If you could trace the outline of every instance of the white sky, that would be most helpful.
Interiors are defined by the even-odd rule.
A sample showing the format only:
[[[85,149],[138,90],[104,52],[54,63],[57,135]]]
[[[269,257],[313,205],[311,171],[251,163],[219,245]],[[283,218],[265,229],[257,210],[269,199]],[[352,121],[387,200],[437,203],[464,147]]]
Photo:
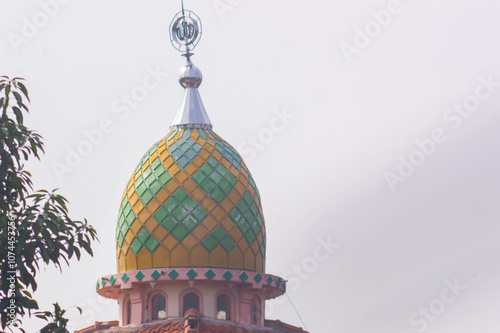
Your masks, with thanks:
[[[388,1],[340,1],[186,0],[185,7],[195,11],[202,18],[204,32],[193,60],[205,75],[200,91],[216,132],[236,147],[249,147],[250,137],[266,134],[277,110],[296,116],[256,153],[242,153],[261,191],[268,235],[267,271],[297,281],[288,293],[310,332],[369,333],[491,333],[500,331],[500,234],[499,187],[500,85],[478,90],[484,100],[457,127],[457,114],[448,113],[455,103],[472,103],[481,77],[500,83],[500,48],[498,44],[500,1],[489,0],[400,1],[399,6]],[[0,75],[26,77],[32,100],[28,125],[44,136],[47,150],[42,162],[29,163],[37,188],[58,188],[70,200],[72,217],[85,218],[99,231],[100,243],[94,246],[95,257],[72,263],[62,274],[51,268],[40,275],[38,297],[43,308],[58,300],[63,306],[82,305],[85,316],[78,318],[75,309],[70,310],[77,329],[99,321],[118,319],[116,303],[102,305],[94,292],[97,277],[116,272],[114,232],[121,196],[128,179],[145,151],[167,133],[183,94],[176,77],[184,59],[169,45],[168,24],[180,7],[179,1],[68,1],[45,23],[38,1],[0,1]],[[52,164],[65,162],[68,147],[74,149],[85,140],[84,132],[95,128],[107,117],[115,127],[73,171],[57,178]],[[111,111],[113,103],[142,83],[149,69],[157,67],[170,75],[123,119]],[[415,142],[429,139],[436,128],[446,137],[404,181],[389,187],[385,172],[397,173],[401,158],[422,157]],[[371,12],[389,7],[394,11],[389,24],[373,33],[370,43],[347,61],[339,46],[353,43],[357,27],[378,29]],[[271,306],[269,317],[303,326],[286,297]],[[32,23],[34,14],[42,27],[15,50],[8,36],[21,35],[25,18]],[[330,238],[341,245],[315,267],[314,253],[320,238]],[[456,280],[467,290],[443,292],[448,303],[442,302],[442,291]],[[26,321],[27,332],[38,330],[40,321]],[[427,320],[415,311],[428,306],[433,307]],[[306,266],[310,273],[290,273],[294,265]],[[232,10],[218,14],[215,4],[229,5]]]

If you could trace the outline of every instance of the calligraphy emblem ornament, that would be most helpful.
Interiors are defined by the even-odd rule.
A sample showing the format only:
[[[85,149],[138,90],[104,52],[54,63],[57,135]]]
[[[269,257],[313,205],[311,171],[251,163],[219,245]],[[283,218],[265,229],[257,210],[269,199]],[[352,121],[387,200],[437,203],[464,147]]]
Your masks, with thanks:
[[[183,10],[176,14],[170,25],[170,37],[172,45],[178,50],[182,52],[189,52],[195,48],[201,38],[202,31],[201,20],[194,12],[187,10]]]

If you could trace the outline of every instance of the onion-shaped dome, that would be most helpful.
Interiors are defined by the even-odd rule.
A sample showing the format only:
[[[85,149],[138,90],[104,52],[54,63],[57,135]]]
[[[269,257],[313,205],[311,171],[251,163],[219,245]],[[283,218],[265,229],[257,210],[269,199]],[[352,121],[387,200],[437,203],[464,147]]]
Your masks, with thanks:
[[[266,233],[258,189],[247,167],[236,150],[213,131],[197,90],[201,82],[201,73],[188,59],[188,63],[181,71],[180,81],[185,89],[184,100],[175,119],[170,133],[151,147],[141,160],[129,181],[122,199],[116,232],[118,269],[119,273],[137,269],[169,267],[212,267],[242,269],[265,272]]]

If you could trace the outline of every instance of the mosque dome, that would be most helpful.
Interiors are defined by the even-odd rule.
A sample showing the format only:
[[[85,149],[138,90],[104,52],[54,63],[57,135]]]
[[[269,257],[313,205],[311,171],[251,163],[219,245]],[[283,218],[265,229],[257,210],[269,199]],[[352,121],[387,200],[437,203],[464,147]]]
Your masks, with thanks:
[[[238,152],[211,129],[212,125],[205,110],[197,89],[202,79],[201,71],[192,64],[188,54],[186,66],[181,69],[179,81],[185,90],[183,101],[171,127],[171,131],[147,151],[132,174],[122,198],[116,231],[118,273],[139,269],[170,267],[205,267],[249,270],[264,273],[265,265],[266,233],[259,192],[250,172]]]

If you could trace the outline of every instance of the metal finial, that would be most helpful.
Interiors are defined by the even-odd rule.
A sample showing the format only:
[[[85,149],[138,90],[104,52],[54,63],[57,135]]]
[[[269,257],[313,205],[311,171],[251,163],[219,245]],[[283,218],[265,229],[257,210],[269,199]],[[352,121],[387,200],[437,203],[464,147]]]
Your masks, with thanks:
[[[175,15],[170,25],[169,31],[170,33],[170,39],[172,44],[178,51],[183,52],[188,59],[192,55],[191,52],[197,45],[202,36],[202,27],[200,18],[193,12],[189,10],[185,10],[182,2],[182,10]]]

